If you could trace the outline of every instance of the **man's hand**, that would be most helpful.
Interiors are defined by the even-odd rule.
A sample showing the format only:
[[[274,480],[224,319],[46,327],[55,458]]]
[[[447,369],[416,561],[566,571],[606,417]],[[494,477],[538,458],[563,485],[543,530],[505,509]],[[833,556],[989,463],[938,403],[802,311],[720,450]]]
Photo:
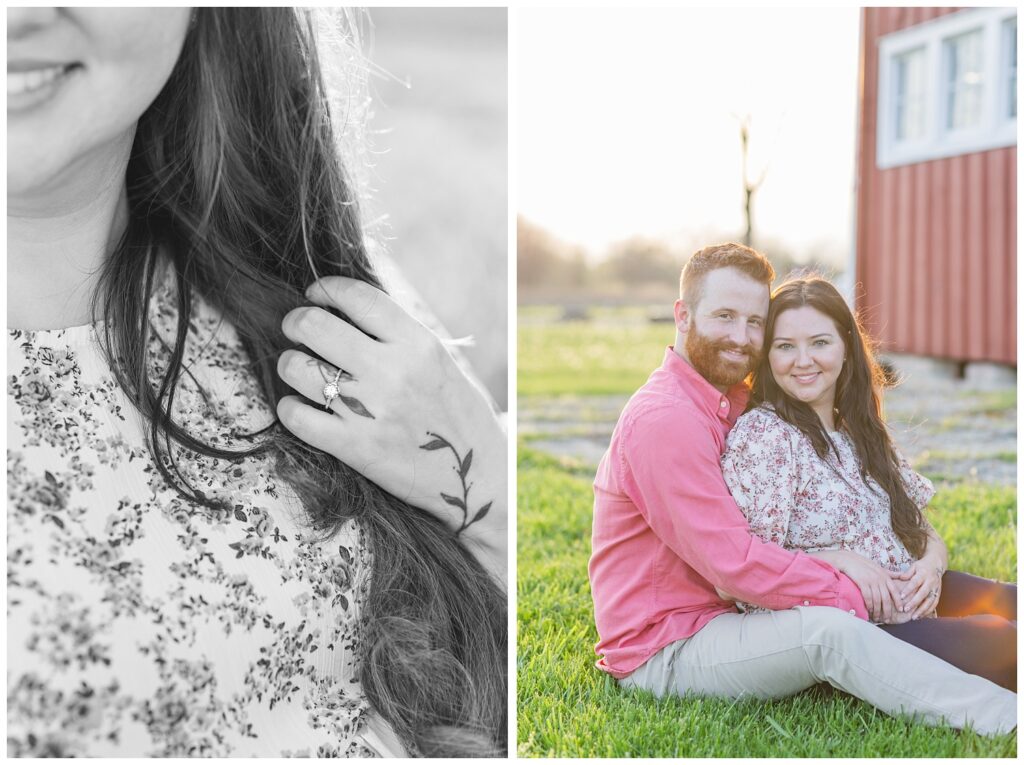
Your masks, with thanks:
[[[851,551],[845,550],[829,550],[808,553],[813,556],[826,561],[840,572],[845,574],[859,587],[871,620],[877,623],[893,624],[908,621],[912,614],[903,612],[902,586],[899,580],[900,574],[891,572],[871,560]]]

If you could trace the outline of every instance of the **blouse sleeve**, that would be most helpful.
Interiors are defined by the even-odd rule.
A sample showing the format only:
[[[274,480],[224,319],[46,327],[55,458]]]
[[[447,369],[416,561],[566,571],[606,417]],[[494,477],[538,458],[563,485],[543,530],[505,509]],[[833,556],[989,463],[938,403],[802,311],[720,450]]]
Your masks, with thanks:
[[[799,474],[797,457],[785,425],[772,414],[755,410],[741,418],[731,433],[722,460],[723,475],[730,492],[748,521],[751,532],[764,540],[787,548],[787,532],[798,486]]]
[[[900,475],[906,492],[909,497],[920,510],[924,510],[935,494],[934,486],[929,479],[914,471],[905,457],[897,449],[896,453]]]

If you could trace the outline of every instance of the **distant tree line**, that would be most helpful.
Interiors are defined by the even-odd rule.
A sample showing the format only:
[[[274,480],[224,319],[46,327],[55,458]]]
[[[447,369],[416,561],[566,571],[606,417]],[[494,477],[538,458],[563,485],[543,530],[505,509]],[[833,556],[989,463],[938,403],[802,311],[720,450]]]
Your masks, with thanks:
[[[520,289],[547,287],[564,288],[581,288],[585,286],[588,269],[583,249],[571,246],[559,240],[544,229],[518,216],[517,221],[517,284]]]
[[[692,253],[701,246],[718,241],[739,240],[743,235],[724,235],[686,248],[650,237],[636,236],[614,243],[600,261],[589,261],[583,248],[563,242],[541,227],[520,216],[517,220],[517,282],[520,294],[564,292],[581,296],[587,293],[611,294],[616,292],[635,293],[652,290],[673,292],[677,287],[680,271]],[[834,255],[821,248],[811,251],[798,260],[789,249],[777,242],[767,241],[756,246],[767,255],[781,277],[797,268],[816,268],[830,276],[835,272]]]

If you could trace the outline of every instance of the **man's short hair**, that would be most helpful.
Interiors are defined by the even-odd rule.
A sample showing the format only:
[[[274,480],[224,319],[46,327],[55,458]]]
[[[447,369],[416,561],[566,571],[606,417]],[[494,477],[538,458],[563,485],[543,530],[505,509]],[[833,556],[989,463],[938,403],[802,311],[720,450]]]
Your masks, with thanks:
[[[706,275],[712,271],[723,268],[734,268],[769,288],[775,277],[774,268],[763,254],[747,246],[733,242],[708,246],[694,253],[681,272],[680,281],[680,298],[692,309],[696,308],[703,296],[703,288]]]

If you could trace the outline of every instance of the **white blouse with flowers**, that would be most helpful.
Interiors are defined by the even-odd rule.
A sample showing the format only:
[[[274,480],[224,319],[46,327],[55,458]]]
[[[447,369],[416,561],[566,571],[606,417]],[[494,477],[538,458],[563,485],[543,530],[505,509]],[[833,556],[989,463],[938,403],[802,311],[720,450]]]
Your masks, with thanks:
[[[829,433],[839,452],[838,458],[830,451],[826,460],[818,457],[809,438],[764,405],[741,416],[730,433],[722,460],[723,473],[729,490],[749,522],[752,534],[786,548],[811,552],[840,549],[853,551],[892,571],[903,571],[915,561],[891,527],[889,495],[872,479],[861,477],[860,462],[850,438],[842,431]],[[900,471],[908,496],[922,511],[935,493],[930,481],[912,470],[900,455]],[[746,610],[758,610],[749,605]]]
[[[151,457],[142,418],[117,384],[98,346],[95,326],[8,332],[8,441],[7,736],[9,756],[401,756],[403,748],[371,709],[358,681],[361,656],[360,609],[371,571],[371,559],[360,529],[352,522],[326,543],[307,527],[302,506],[265,458],[228,462],[174,450],[192,487],[228,503],[226,511],[214,511],[184,499],[163,480]],[[185,366],[212,396],[204,399],[189,374],[183,375],[175,412],[177,421],[202,438],[257,429],[272,419],[234,330],[201,300],[189,329]],[[173,336],[177,313],[170,284],[153,299],[151,352],[158,365],[167,358],[159,339]]]

